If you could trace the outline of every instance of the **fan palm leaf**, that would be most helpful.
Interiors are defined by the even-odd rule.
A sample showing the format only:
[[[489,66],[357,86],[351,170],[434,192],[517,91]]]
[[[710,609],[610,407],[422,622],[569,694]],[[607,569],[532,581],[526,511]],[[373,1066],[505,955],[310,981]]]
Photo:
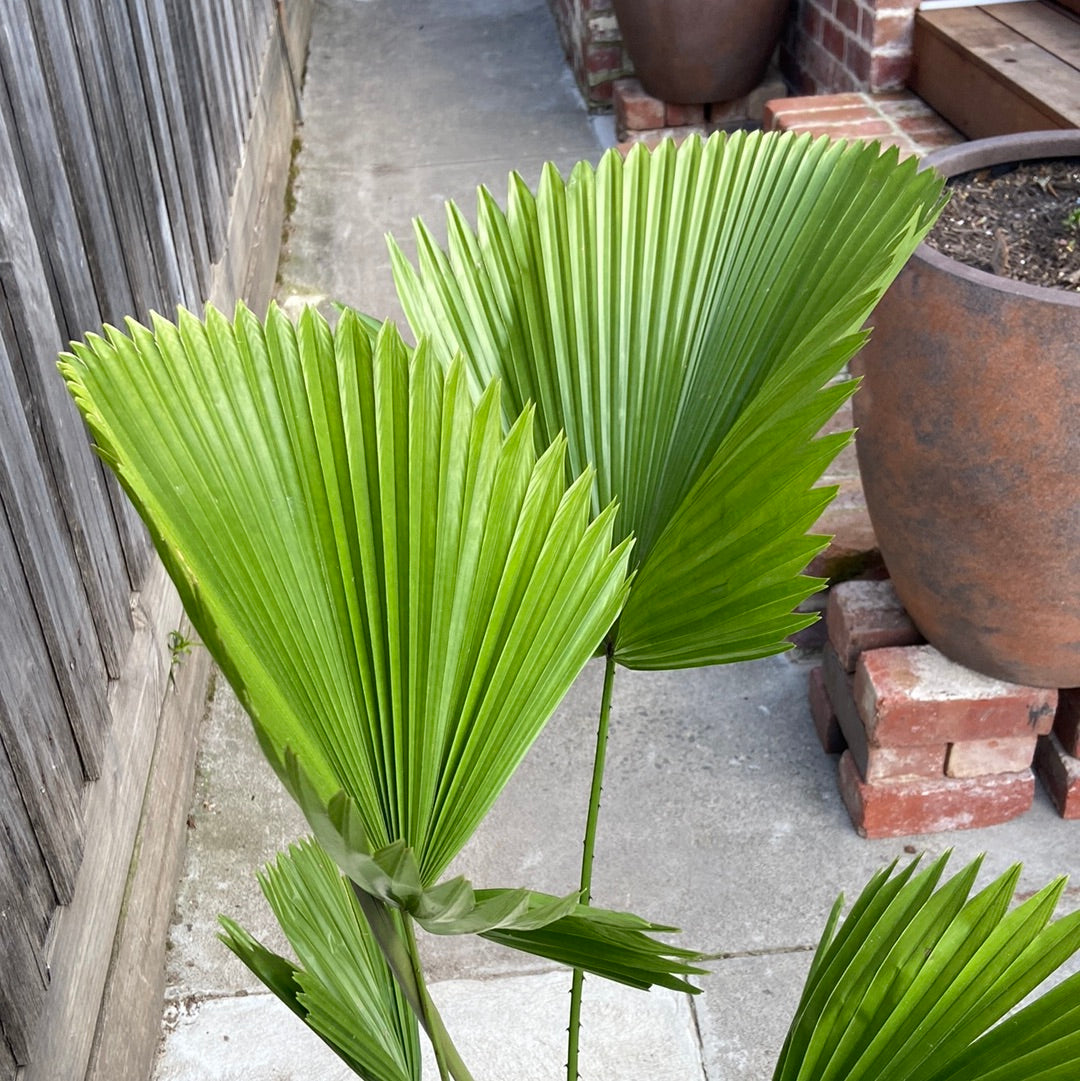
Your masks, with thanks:
[[[1044,1081],[1080,1075],[1080,976],[1073,975],[1002,1022],[1004,1017],[1080,949],[1080,911],[1051,921],[1066,881],[1058,879],[1010,911],[1021,868],[1016,865],[972,896],[979,859],[939,886],[948,853],[917,875],[914,863],[894,876],[895,865],[874,876],[842,924],[839,920],[842,897],[837,903],[821,941],[774,1076],[774,1081]]]
[[[445,360],[463,351],[475,393],[496,375],[505,381],[507,419],[534,401],[539,444],[566,432],[570,472],[594,465],[593,509],[620,501],[617,536],[635,535],[636,583],[613,638],[616,661],[633,668],[680,667],[765,655],[785,648],[785,637],[808,621],[790,611],[819,584],[798,574],[825,541],[805,534],[832,493],[811,487],[845,438],[812,439],[851,388],[823,388],[863,342],[862,322],[937,215],[942,181],[874,145],[832,143],[807,136],[738,134],[632,150],[626,160],[608,152],[596,169],[581,162],[565,181],[548,165],[535,194],[512,175],[505,211],[481,188],[474,231],[454,204],[448,206],[446,251],[422,222],[416,222],[417,266],[391,241],[391,257],[400,298],[413,331],[430,337]]]
[[[626,591],[627,541],[611,549],[614,507],[592,518],[589,474],[568,485],[562,439],[537,456],[529,410],[503,436],[500,391],[494,383],[473,405],[460,361],[444,372],[423,343],[413,354],[389,325],[375,337],[347,313],[334,331],[312,311],[294,325],[273,308],[264,325],[242,306],[232,322],[210,308],[204,323],[184,312],[175,325],[157,317],[151,329],[132,323],[76,344],[61,365],[98,445],[142,513],[199,632],[239,693],[270,761],[295,796],[296,780],[285,764],[289,748],[324,803],[341,790],[353,801],[371,847],[401,842],[414,852],[422,884],[429,887],[464,844],[622,606]]]
[[[308,841],[292,846],[260,875],[260,886],[299,960],[295,964],[265,948],[233,921],[221,916],[222,940],[365,1081],[419,1081],[420,1058],[417,1022],[370,932],[355,895],[331,860],[315,843]]]

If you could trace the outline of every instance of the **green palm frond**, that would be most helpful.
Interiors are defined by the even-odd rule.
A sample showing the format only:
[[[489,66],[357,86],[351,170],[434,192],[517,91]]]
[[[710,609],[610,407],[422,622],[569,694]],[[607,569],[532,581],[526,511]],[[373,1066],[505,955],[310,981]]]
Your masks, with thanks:
[[[262,889],[299,960],[295,964],[268,950],[230,919],[220,916],[222,941],[365,1081],[420,1081],[420,1059],[417,1021],[372,937],[353,892],[329,857],[313,842],[301,842],[282,854],[259,876]]]
[[[1021,870],[1017,865],[972,896],[971,891],[981,862],[977,860],[939,886],[948,853],[916,875],[914,863],[895,875],[893,866],[875,876],[841,924],[838,919],[842,898],[829,920],[774,1076],[774,1081],[1032,1081],[1080,1076],[1080,977],[1074,975],[1000,1024],[1002,1018],[1080,949],[1080,911],[1051,921],[1066,880],[1057,880],[1009,911]]]
[[[500,390],[494,383],[473,403],[460,361],[444,371],[424,344],[411,353],[390,325],[377,334],[346,313],[334,331],[310,310],[295,327],[275,308],[263,324],[241,306],[232,322],[210,308],[203,323],[183,311],[176,325],[156,317],[151,330],[132,322],[75,345],[61,367],[101,449],[145,518],[197,629],[251,714],[266,755],[295,795],[284,753],[291,748],[324,803],[341,790],[354,802],[371,846],[405,843],[415,855],[423,885],[431,885],[468,838],[619,611],[625,598],[628,542],[612,548],[613,507],[593,517],[589,473],[567,485],[564,440],[556,439],[538,458],[529,410],[503,434]]]
[[[505,213],[482,188],[474,231],[450,204],[446,251],[418,221],[416,268],[390,243],[397,290],[414,331],[431,337],[446,362],[460,350],[467,357],[474,394],[496,375],[506,382],[506,419],[534,401],[540,446],[565,431],[570,472],[594,465],[593,511],[619,499],[617,536],[636,535],[636,581],[615,635],[615,660],[632,668],[678,667],[760,656],[785,648],[784,638],[806,622],[790,610],[820,584],[798,573],[826,540],[805,535],[831,494],[811,487],[844,439],[812,440],[850,389],[822,389],[864,341],[861,326],[877,300],[935,219],[942,181],[874,145],[832,143],[804,136],[738,133],[632,151],[625,160],[609,152],[596,169],[581,162],[565,181],[548,165],[535,195],[514,175]]]

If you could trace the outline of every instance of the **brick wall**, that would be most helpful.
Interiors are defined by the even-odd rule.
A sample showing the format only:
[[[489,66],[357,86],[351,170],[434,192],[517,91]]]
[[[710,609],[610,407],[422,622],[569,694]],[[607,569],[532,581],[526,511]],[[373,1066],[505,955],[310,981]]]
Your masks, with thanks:
[[[614,81],[632,73],[633,67],[622,46],[621,34],[610,0],[548,0],[556,22],[564,51],[573,70],[579,87],[590,109],[610,107],[612,99],[612,86]]]
[[[834,93],[840,91],[880,91],[903,87],[910,69],[914,16],[919,0],[793,0],[793,13],[781,49],[781,69],[789,85],[799,94]]]

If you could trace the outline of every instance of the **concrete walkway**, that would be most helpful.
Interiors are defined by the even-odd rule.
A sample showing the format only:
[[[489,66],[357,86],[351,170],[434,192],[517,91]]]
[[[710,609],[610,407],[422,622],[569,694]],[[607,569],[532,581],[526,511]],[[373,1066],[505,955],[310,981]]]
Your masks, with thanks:
[[[596,902],[680,925],[687,945],[727,955],[702,982],[704,994],[694,999],[588,981],[582,1072],[585,1081],[763,1081],[770,1075],[817,938],[837,892],[853,895],[882,863],[918,850],[934,855],[954,845],[955,865],[985,850],[987,875],[1026,859],[1025,892],[1080,864],[1076,826],[1059,820],[1042,793],[1026,817],[991,830],[869,843],[854,835],[835,786],[835,762],[821,752],[811,727],[805,691],[810,662],[780,658],[731,667],[666,674],[618,673],[595,885]],[[563,61],[545,0],[321,0],[308,64],[293,216],[281,270],[280,300],[289,305],[340,299],[381,317],[396,312],[382,234],[405,237],[413,214],[436,220],[447,197],[472,207],[472,192],[481,181],[501,194],[511,167],[532,182],[548,157],[562,166],[600,154],[600,134],[585,112]],[[246,720],[221,679],[206,718],[190,820],[187,861],[172,928],[162,1050],[155,1081],[334,1081],[353,1076],[216,941],[216,914],[226,912],[266,942],[283,947],[254,879],[255,870],[304,831],[304,823],[260,758]],[[455,868],[481,886],[528,886],[562,894],[574,888],[601,671],[595,664],[586,671]],[[568,976],[553,966],[475,939],[431,942],[430,973],[445,1020],[478,1081],[558,1081],[563,1075]]]

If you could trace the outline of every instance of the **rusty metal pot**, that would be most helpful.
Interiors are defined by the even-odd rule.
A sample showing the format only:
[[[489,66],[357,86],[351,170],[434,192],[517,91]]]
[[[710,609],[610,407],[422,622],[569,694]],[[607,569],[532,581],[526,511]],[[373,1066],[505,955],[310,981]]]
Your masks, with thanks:
[[[648,93],[666,102],[690,104],[730,101],[746,96],[761,81],[782,32],[790,0],[612,0],[625,47],[633,62],[637,76]]]
[[[1080,295],[1011,281],[963,265],[922,244],[870,319],[874,334],[856,366],[865,376],[854,402],[858,460],[872,523],[898,595],[926,639],[955,661],[988,675],[1036,687],[1080,686]],[[933,154],[923,162],[950,176],[998,164],[1043,158],[1080,156],[1080,131],[1018,134],[976,141]]]

